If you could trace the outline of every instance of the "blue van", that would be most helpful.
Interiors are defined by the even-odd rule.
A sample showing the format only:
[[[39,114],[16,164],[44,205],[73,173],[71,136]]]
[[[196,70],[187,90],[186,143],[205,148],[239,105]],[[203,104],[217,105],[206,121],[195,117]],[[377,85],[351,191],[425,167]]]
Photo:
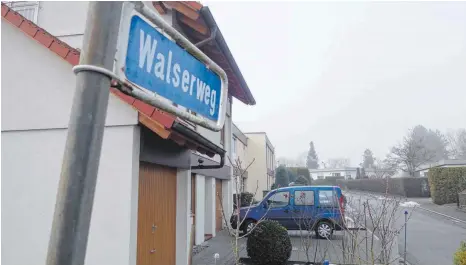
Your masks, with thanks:
[[[257,221],[263,219],[275,220],[289,230],[302,230],[315,231],[318,238],[330,238],[335,230],[341,230],[344,226],[344,211],[346,200],[340,188],[336,186],[293,186],[276,189],[269,192],[260,203],[247,207],[240,208],[239,213],[239,221],[244,220],[240,228],[243,233],[248,233],[254,226]],[[230,220],[232,228],[236,229],[238,221],[238,210],[235,210]]]

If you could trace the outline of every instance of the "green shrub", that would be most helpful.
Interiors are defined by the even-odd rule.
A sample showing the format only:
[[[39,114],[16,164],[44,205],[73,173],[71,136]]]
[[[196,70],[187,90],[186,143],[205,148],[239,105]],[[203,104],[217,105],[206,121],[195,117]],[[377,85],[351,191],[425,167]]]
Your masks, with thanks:
[[[277,222],[267,220],[259,223],[248,237],[247,242],[247,253],[248,255],[256,265],[280,265],[285,264],[288,259],[290,258],[292,249],[291,241],[286,229]]]
[[[466,188],[466,167],[458,167],[454,168],[453,167],[449,168],[436,168],[430,169],[428,174],[431,196],[433,202],[437,204],[456,203],[458,200],[458,194]]]
[[[241,193],[240,194],[240,199],[239,197],[240,203],[240,207],[250,206],[253,202],[254,198],[254,194],[249,192],[243,192]],[[237,194],[233,194],[233,197],[234,209],[236,209],[237,199]]]
[[[454,255],[454,265],[466,265],[466,242],[461,242],[460,248],[458,249]]]

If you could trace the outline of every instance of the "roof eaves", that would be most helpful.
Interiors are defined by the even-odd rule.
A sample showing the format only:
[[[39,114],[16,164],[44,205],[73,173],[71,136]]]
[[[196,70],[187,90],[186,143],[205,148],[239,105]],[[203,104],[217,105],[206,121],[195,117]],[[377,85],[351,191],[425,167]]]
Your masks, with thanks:
[[[241,84],[241,86],[247,97],[247,101],[245,103],[249,105],[255,105],[256,102],[242,74],[222,34],[210,10],[207,6],[201,8],[201,13],[205,19],[205,21],[210,28],[217,28],[217,33],[215,39],[219,47],[227,59],[232,68],[239,80]]]

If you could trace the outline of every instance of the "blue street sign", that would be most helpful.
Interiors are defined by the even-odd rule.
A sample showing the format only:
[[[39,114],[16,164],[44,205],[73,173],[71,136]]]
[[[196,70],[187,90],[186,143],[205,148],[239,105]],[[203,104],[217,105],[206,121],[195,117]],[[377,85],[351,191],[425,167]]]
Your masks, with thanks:
[[[132,16],[129,28],[129,34],[125,60],[124,71],[127,79],[136,85],[153,92],[210,120],[214,121],[218,121],[220,117],[219,114],[221,99],[221,80],[219,76],[208,68],[201,62],[177,44],[166,37],[139,16]]]

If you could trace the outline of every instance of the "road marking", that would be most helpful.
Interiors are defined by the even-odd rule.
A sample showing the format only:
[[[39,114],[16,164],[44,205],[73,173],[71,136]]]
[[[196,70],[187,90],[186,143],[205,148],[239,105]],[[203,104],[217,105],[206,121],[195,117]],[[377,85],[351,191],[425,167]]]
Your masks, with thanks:
[[[456,222],[466,224],[466,221],[464,221],[462,220],[448,215],[438,212],[425,208],[421,206],[419,206],[415,208],[419,208],[429,212],[437,214],[443,216],[452,220]]]

